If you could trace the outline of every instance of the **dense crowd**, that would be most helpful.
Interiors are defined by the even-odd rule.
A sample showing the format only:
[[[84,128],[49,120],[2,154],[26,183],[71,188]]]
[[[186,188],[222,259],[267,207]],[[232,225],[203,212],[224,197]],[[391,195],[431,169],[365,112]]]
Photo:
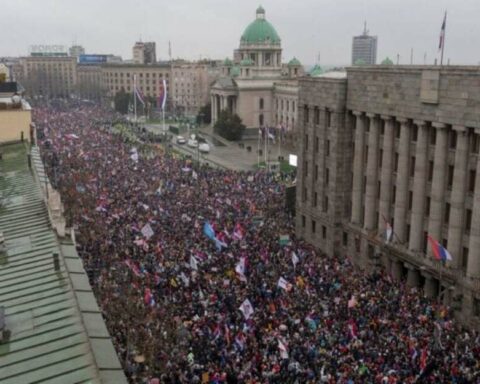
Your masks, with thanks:
[[[284,210],[284,189],[277,176],[264,172],[237,172],[193,165],[189,161],[137,140],[129,131],[116,128],[109,123],[118,118],[110,111],[96,106],[40,106],[34,113],[40,145],[49,176],[58,188],[66,207],[67,223],[77,229],[78,248],[125,372],[131,383],[415,383],[478,383],[480,347],[478,334],[462,330],[454,324],[449,309],[422,296],[422,292],[407,288],[379,271],[367,274],[353,268],[349,260],[324,255],[294,236],[294,219]]]

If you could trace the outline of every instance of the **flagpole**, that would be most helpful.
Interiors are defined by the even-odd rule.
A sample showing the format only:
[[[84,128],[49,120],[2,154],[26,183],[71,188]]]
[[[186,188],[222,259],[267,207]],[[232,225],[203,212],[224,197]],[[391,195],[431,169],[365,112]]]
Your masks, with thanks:
[[[441,56],[441,60],[440,64],[442,67],[443,63],[444,51],[446,36],[446,21],[447,13],[445,10],[444,25],[443,32],[442,45]]]
[[[137,111],[136,94],[136,75],[134,75],[134,85],[133,89],[134,103],[134,109],[135,123],[137,120]]]

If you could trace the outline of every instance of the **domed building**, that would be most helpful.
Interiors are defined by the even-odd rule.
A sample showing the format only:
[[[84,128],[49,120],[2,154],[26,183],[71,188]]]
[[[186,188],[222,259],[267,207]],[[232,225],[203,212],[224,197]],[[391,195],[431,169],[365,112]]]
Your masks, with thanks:
[[[300,62],[294,57],[287,65],[282,65],[282,53],[281,40],[275,28],[266,18],[264,8],[260,6],[256,11],[256,18],[246,28],[240,38],[239,48],[234,51],[233,60],[225,59],[221,71],[221,77],[211,86],[212,118],[212,125],[217,121],[220,111],[227,109],[232,113],[238,114],[247,128],[276,127],[292,131],[296,118],[296,103],[298,92],[298,83],[297,78],[304,74],[303,68]],[[286,115],[287,99],[289,108]]]

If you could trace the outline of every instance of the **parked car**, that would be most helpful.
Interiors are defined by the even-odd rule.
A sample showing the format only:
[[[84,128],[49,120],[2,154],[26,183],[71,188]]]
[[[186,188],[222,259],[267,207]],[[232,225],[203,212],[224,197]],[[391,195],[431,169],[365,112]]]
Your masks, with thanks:
[[[203,153],[209,153],[210,151],[210,147],[208,143],[203,143],[199,144],[199,151]]]
[[[188,146],[192,148],[197,148],[198,146],[198,141],[193,139],[189,139],[187,143]]]
[[[182,145],[186,143],[187,142],[185,138],[182,136],[177,136],[176,139],[176,143],[180,145]]]

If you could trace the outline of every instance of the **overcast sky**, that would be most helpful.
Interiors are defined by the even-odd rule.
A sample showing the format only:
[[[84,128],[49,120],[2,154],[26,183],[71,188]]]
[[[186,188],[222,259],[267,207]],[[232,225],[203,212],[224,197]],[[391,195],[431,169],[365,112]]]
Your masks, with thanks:
[[[379,36],[377,62],[388,56],[395,62],[399,53],[401,65],[410,63],[410,50],[414,50],[414,63],[423,64],[425,52],[429,64],[438,56],[439,36],[444,10],[448,10],[445,59],[450,58],[452,64],[480,64],[480,0],[239,0],[0,0],[1,27],[0,56],[19,56],[28,54],[29,46],[35,44],[56,44],[70,46],[74,41],[85,47],[87,53],[112,53],[131,60],[131,48],[136,40],[157,42],[157,59],[168,59],[168,41],[172,41],[172,56],[190,59],[231,57],[245,28],[254,19],[256,7],[260,4],[266,9],[266,17],[275,27],[282,40],[283,60],[287,61],[295,55],[303,64],[314,64],[319,52],[321,65],[350,64],[352,36],[362,33],[365,18],[371,34]]]

